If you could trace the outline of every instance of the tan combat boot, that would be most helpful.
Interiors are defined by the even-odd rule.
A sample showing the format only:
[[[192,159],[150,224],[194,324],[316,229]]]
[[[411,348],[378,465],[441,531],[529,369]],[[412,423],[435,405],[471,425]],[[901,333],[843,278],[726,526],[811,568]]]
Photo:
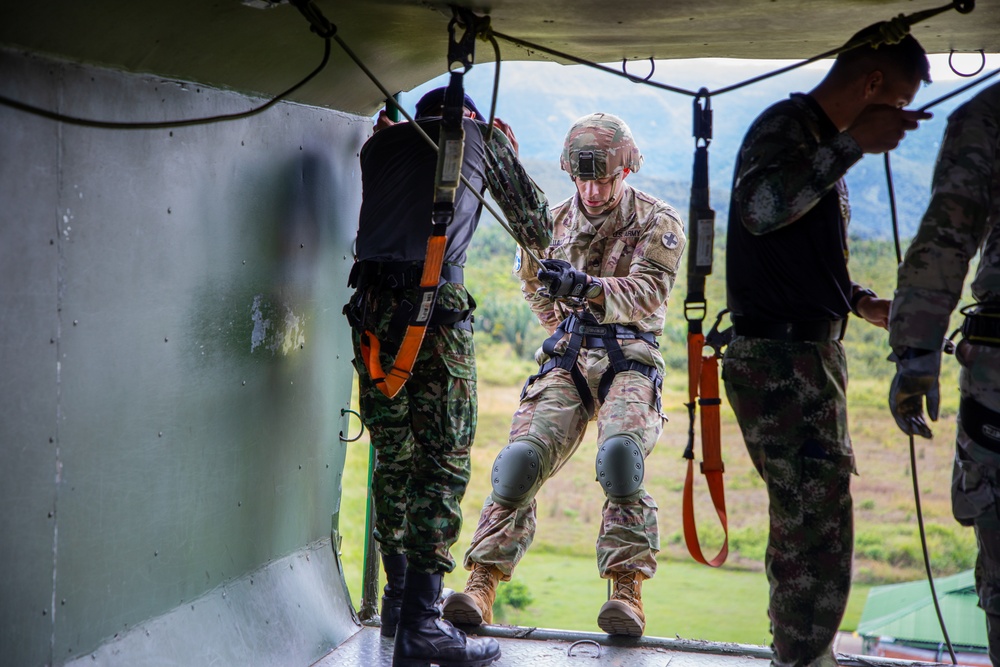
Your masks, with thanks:
[[[495,600],[497,586],[502,575],[498,569],[491,565],[475,564],[463,593],[454,593],[445,599],[442,609],[443,617],[454,624],[472,625],[491,624],[493,617],[493,604]]]
[[[599,627],[608,634],[638,637],[643,635],[645,621],[641,598],[641,583],[645,577],[640,572],[613,572],[613,587],[610,599],[602,607],[599,613],[598,622]]]

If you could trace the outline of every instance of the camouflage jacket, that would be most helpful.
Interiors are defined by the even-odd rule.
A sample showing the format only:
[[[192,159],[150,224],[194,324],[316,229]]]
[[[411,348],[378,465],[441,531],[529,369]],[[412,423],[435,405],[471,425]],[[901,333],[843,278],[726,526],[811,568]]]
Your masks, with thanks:
[[[526,172],[513,147],[505,135],[494,127],[492,133],[485,123],[477,123],[486,143],[486,183],[492,196],[509,222],[518,242],[529,247],[548,244],[552,237],[552,221],[549,210],[549,203],[544,193]]]
[[[600,322],[629,324],[644,332],[662,333],[668,297],[674,283],[686,241],[680,216],[671,206],[625,184],[621,202],[599,227],[595,227],[581,210],[578,194],[553,208],[554,238],[547,248],[532,248],[542,259],[555,258],[566,260],[576,268],[601,279],[604,285],[604,307],[590,301],[589,308]],[[539,267],[531,259],[518,262],[515,271],[522,281],[522,293],[544,327],[551,333],[573,311],[567,304],[536,294],[541,285],[536,276]]]
[[[959,301],[970,261],[977,251],[981,251],[980,263],[971,287],[974,298],[979,302],[1000,303],[1000,84],[993,84],[950,115],[934,171],[931,200],[898,272],[897,288],[890,318],[890,343],[894,348],[905,347],[939,350],[948,331],[950,315]]]
[[[849,276],[847,228],[851,217],[844,175],[864,154],[851,135],[838,129],[812,96],[796,93],[766,109],[750,126],[737,156],[727,231],[727,303],[734,314],[780,321],[838,320],[848,315],[854,286]]]

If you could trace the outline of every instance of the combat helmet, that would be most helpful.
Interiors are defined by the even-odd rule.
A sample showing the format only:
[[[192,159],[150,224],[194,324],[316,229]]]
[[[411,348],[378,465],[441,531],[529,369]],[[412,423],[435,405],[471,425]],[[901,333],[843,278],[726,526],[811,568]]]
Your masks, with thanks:
[[[575,178],[579,177],[588,180],[617,175],[625,169],[635,173],[639,170],[643,159],[627,124],[617,116],[604,113],[593,113],[577,120],[567,133],[560,161],[561,168]]]

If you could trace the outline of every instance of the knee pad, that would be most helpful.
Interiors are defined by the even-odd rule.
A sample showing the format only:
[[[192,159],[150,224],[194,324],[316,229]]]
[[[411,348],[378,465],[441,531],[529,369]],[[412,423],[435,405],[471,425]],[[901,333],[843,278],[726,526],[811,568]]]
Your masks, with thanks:
[[[606,495],[613,498],[622,498],[630,496],[641,488],[644,475],[644,457],[642,448],[631,438],[619,435],[606,439],[599,448],[596,460],[597,479]]]
[[[492,486],[494,499],[502,504],[514,507],[520,507],[528,504],[541,484],[541,459],[539,450],[534,444],[524,441],[513,441],[498,454],[492,469]]]

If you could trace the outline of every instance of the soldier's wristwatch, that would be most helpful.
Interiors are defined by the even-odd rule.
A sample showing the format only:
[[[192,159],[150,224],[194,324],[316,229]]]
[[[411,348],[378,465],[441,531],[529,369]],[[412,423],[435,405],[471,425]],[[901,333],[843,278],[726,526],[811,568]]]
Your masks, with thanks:
[[[591,277],[591,282],[588,286],[585,292],[586,299],[594,299],[601,295],[604,289],[602,281],[599,278]]]

